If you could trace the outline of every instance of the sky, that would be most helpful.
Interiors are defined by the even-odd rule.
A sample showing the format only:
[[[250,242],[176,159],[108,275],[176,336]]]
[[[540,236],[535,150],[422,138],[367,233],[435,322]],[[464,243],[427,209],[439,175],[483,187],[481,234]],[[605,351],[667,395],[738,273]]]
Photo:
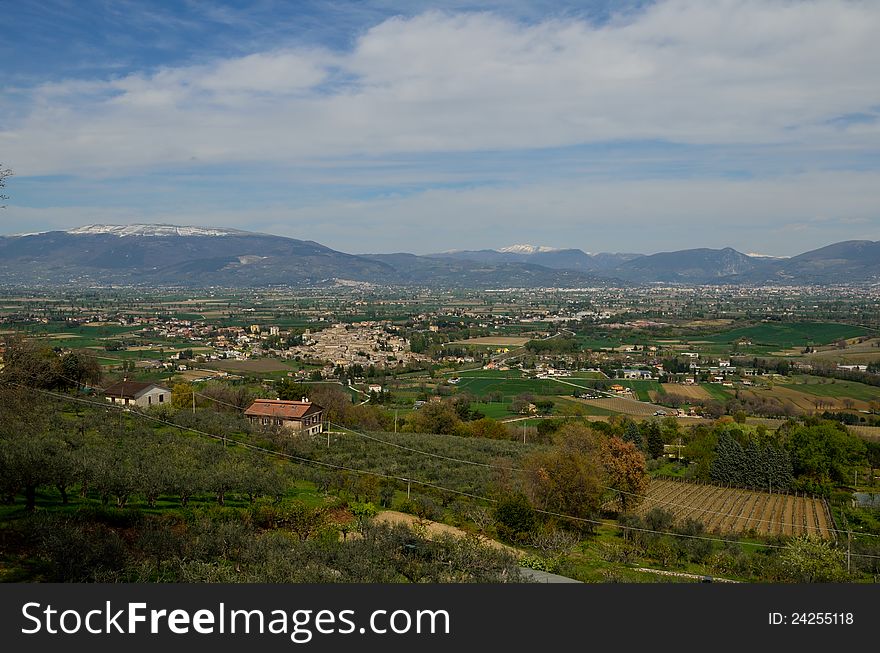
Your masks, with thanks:
[[[520,243],[599,251],[656,252],[698,247],[733,247],[743,252],[787,256],[849,238],[880,240],[880,3],[873,0],[485,0],[439,2],[391,0],[211,1],[47,0],[3,3],[0,57],[0,167],[12,169],[0,215],[0,234],[33,232],[96,224],[162,223],[228,227],[290,236],[357,253],[495,248]]]

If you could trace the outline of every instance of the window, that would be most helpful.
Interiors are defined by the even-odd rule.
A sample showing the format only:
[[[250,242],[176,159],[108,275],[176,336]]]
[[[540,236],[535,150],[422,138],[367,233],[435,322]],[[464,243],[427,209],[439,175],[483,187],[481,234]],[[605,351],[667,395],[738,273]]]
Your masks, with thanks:
[[[164,394],[159,394],[158,397],[159,404],[164,402]]]

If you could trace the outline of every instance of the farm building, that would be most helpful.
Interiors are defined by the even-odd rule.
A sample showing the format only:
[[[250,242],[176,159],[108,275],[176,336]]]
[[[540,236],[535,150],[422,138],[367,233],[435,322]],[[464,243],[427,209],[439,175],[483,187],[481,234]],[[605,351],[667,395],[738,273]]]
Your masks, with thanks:
[[[652,379],[652,374],[651,370],[632,369],[621,369],[616,371],[617,378],[635,380]]]
[[[118,404],[128,405],[132,404],[143,407],[147,407],[164,403],[170,399],[171,390],[162,386],[152,383],[123,380],[112,385],[104,390],[104,394],[108,401]]]
[[[257,399],[246,409],[245,414],[251,422],[261,424],[265,426],[276,425],[305,434],[311,435],[321,433],[324,425],[322,420],[324,409],[320,406],[311,402],[306,397],[301,401]]]

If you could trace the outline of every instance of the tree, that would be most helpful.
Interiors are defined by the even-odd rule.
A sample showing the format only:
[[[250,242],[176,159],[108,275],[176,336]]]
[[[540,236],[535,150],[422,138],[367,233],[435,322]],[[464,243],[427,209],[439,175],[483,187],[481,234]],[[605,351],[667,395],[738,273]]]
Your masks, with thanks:
[[[172,388],[171,399],[171,406],[176,409],[181,410],[189,408],[193,405],[193,401],[195,389],[191,384],[180,382],[174,384]]]
[[[0,371],[0,381],[46,389],[55,389],[71,385],[59,375],[60,369],[59,358],[51,348],[33,341],[25,340],[20,334],[5,338],[4,366]]]
[[[645,447],[647,455],[654,459],[662,457],[664,452],[664,438],[659,424],[653,421],[643,424],[642,429],[645,442]]]
[[[633,444],[612,436],[605,444],[603,455],[603,465],[605,469],[607,486],[618,492],[617,500],[622,512],[628,512],[641,503],[648,488],[648,480],[644,455]]]
[[[849,479],[849,466],[860,463],[866,456],[866,447],[862,440],[850,434],[842,424],[826,421],[809,425],[798,426],[792,429],[788,436],[786,446],[791,453],[795,475],[799,477],[803,476],[819,483],[830,481],[842,482]]]
[[[461,422],[458,414],[450,404],[443,402],[429,402],[413,413],[407,418],[407,429],[415,432],[443,434],[455,434]]]
[[[496,439],[506,439],[510,437],[509,433],[506,426],[500,422],[491,418],[484,418],[462,424],[461,430],[463,434],[473,437]]]
[[[293,401],[300,401],[304,397],[310,397],[310,385],[294,382],[289,379],[283,379],[274,384],[278,399]]]
[[[781,555],[780,560],[782,572],[786,580],[799,583],[824,582],[841,582],[846,580],[847,574],[845,567],[845,553],[841,550],[832,547],[831,542],[810,536],[801,536],[790,541]]]
[[[644,445],[641,431],[638,425],[635,421],[629,420],[626,424],[622,438],[624,442],[632,443],[633,444],[640,449],[643,449]]]
[[[600,462],[603,449],[600,436],[584,425],[569,424],[562,428],[557,435],[557,447],[550,451],[533,453],[524,459],[526,491],[531,502],[538,508],[582,519],[594,519],[599,512],[601,507],[603,469]],[[592,529],[584,522],[572,520],[571,527]]]
[[[504,497],[497,503],[492,513],[499,536],[508,541],[515,542],[523,542],[529,540],[536,526],[537,521],[534,509],[526,496],[522,494],[512,494]]]

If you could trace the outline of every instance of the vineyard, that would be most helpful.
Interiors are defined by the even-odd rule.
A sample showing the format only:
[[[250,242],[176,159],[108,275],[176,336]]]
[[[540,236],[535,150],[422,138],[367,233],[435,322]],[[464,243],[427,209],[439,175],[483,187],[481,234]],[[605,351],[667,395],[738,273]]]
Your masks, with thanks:
[[[674,514],[677,524],[689,518],[702,522],[709,532],[717,534],[740,534],[750,530],[763,535],[780,535],[793,536],[807,534],[828,538],[833,538],[833,525],[824,502],[815,498],[690,483],[667,480],[652,480],[646,499],[638,510],[643,514],[654,508],[661,508]]]

